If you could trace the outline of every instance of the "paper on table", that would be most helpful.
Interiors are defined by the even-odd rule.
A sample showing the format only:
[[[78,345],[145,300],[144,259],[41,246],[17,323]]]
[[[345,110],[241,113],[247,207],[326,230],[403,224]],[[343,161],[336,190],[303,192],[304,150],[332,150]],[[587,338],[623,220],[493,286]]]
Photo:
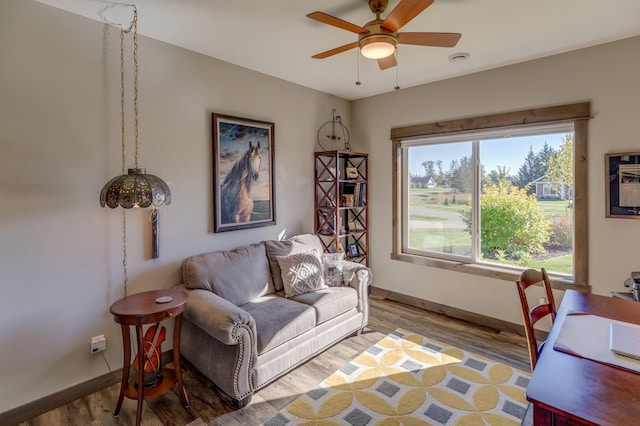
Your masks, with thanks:
[[[640,360],[638,360],[619,355],[611,351],[609,343],[610,335],[610,325],[613,321],[615,323],[628,324],[623,322],[603,317],[581,313],[569,313],[565,318],[558,336],[554,345],[554,349],[566,353],[606,364],[623,368],[640,373]]]

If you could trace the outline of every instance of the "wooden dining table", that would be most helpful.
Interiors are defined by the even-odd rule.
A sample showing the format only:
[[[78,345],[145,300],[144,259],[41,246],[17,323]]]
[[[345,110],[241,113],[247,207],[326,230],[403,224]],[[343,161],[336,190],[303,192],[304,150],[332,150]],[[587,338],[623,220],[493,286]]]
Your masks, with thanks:
[[[568,314],[572,314],[577,312],[640,325],[640,303],[616,298],[597,295],[571,290],[566,290],[555,320],[526,390],[527,399],[532,403],[534,412],[534,425],[640,425],[640,373],[585,358],[558,350],[554,346]]]

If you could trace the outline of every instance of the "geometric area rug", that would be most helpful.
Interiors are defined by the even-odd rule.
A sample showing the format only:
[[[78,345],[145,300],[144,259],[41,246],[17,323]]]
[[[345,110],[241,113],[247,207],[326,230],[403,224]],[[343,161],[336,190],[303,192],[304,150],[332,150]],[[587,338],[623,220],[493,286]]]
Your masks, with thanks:
[[[525,397],[525,390],[531,374],[403,329],[398,329],[388,335],[333,374],[316,387],[298,398],[265,423],[264,426],[301,425],[349,425],[354,426],[377,425],[519,425],[525,414],[528,403]]]

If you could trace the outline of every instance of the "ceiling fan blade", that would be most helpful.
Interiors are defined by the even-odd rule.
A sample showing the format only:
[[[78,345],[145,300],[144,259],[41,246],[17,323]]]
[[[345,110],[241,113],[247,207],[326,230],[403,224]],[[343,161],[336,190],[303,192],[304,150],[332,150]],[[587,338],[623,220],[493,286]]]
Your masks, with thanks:
[[[461,37],[460,33],[427,32],[426,32],[404,32],[398,34],[398,43],[403,44],[440,47],[454,47]]]
[[[433,0],[401,0],[399,4],[394,9],[386,18],[381,25],[383,27],[393,32],[397,31],[428,7],[435,1]]]
[[[358,47],[358,42],[354,42],[317,54],[312,56],[312,58],[318,59],[322,59],[341,53],[354,48]]]
[[[397,65],[397,61],[395,55],[390,55],[389,57],[383,58],[377,60],[380,70],[383,70],[394,67]]]
[[[368,33],[369,31],[359,26],[335,17],[322,12],[314,12],[307,15],[307,17],[316,21],[330,25],[358,34]]]

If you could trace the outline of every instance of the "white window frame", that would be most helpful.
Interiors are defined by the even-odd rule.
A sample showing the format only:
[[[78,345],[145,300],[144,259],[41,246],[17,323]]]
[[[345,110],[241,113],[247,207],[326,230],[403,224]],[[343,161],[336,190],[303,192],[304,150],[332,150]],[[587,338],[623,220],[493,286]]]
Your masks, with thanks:
[[[471,239],[471,255],[467,256],[422,250],[409,247],[410,233],[409,227],[405,226],[402,230],[402,250],[406,253],[451,260],[455,260],[470,263],[485,263],[480,258],[480,239],[481,223],[480,219],[481,203],[481,186],[480,165],[483,160],[480,151],[480,145],[482,141],[499,139],[509,137],[513,138],[534,135],[574,133],[573,121],[566,121],[557,123],[514,127],[508,127],[460,134],[403,140],[400,143],[403,161],[402,168],[405,172],[402,176],[408,176],[409,164],[408,150],[412,147],[434,144],[438,145],[459,142],[471,143],[471,157],[473,168],[472,226]],[[410,200],[409,187],[408,183],[402,185],[402,217],[403,223],[408,223],[410,214],[409,204]],[[554,194],[551,185],[543,182],[543,196],[550,196]],[[503,265],[507,268],[522,269],[517,267]]]
[[[581,287],[589,290],[587,272],[588,259],[587,216],[587,123],[590,116],[590,102],[581,103],[484,116],[395,128],[390,131],[393,145],[393,187],[392,191],[393,213],[393,231],[394,237],[391,258],[400,261],[513,281],[517,279],[522,268],[516,268],[473,261],[466,262],[459,259],[428,256],[407,250],[404,244],[406,232],[404,228],[406,207],[403,191],[406,167],[403,150],[412,143],[422,143],[429,139],[444,141],[463,140],[470,141],[474,132],[486,136],[497,131],[501,133],[508,127],[521,134],[527,131],[537,131],[544,126],[549,127],[566,126],[568,122],[572,122],[574,135],[574,185],[575,189],[574,206],[574,277],[558,276],[552,277],[557,288],[572,288]],[[479,181],[474,186],[474,193],[479,194]],[[477,229],[472,229],[473,236],[477,236]],[[475,212],[479,212],[479,208],[474,207]]]

